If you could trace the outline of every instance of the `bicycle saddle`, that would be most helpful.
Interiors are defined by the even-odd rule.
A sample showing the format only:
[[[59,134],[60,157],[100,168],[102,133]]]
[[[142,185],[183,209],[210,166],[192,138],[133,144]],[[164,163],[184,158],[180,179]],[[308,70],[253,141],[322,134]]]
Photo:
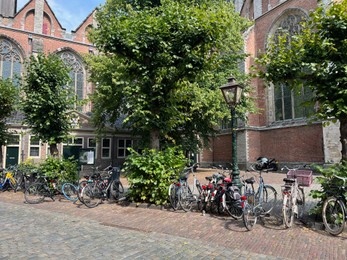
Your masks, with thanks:
[[[244,181],[248,184],[254,184],[255,182],[255,181],[254,177],[252,177],[247,179]]]
[[[212,179],[212,176],[208,176],[204,178],[207,179],[205,180],[212,181],[213,177]]]
[[[295,181],[295,179],[289,178],[284,178],[283,181],[285,182],[294,183]]]

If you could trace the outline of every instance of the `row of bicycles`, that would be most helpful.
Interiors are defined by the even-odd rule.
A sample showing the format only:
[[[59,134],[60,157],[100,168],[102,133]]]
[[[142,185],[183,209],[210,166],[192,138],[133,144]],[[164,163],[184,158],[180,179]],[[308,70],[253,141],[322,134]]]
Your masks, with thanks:
[[[21,169],[16,166],[12,166],[8,168],[0,170],[0,190],[3,191],[13,190],[15,192],[23,190],[25,201],[30,204],[37,204],[43,202],[46,197],[54,201],[56,196],[63,196],[68,200],[73,202],[80,201],[88,207],[91,208],[98,206],[103,200],[108,199],[118,200],[124,197],[124,189],[120,179],[120,168],[109,166],[102,170],[97,167],[93,169],[93,174],[84,176],[84,179],[77,182],[67,182],[45,176],[37,172],[28,171]]]
[[[264,216],[269,215],[276,205],[278,198],[277,192],[273,186],[265,183],[262,174],[264,171],[251,168],[249,172],[258,174],[257,179],[253,176],[248,178],[244,176],[241,177],[242,188],[243,192],[236,186],[232,184],[232,180],[227,176],[231,175],[229,170],[222,169],[219,172],[205,178],[208,183],[201,185],[193,171],[193,166],[184,171],[178,180],[172,183],[168,190],[168,194],[171,207],[175,210],[181,209],[185,211],[190,211],[195,203],[199,211],[219,214],[226,213],[235,219],[242,219],[247,230],[252,230],[256,223],[258,218]],[[293,169],[286,168],[282,169],[288,171],[282,187],[283,203],[282,208],[282,212],[284,223],[287,228],[291,227],[294,221],[294,217],[302,217],[305,207],[305,200],[304,187],[309,186],[312,182],[312,171],[304,167]],[[193,185],[189,185],[188,178],[192,173],[193,177]]]

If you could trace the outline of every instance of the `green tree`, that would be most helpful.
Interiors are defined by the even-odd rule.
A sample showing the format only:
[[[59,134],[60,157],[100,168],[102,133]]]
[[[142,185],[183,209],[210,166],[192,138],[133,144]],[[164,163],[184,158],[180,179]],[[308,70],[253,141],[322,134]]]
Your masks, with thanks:
[[[69,70],[60,58],[53,54],[45,55],[41,53],[36,56],[31,56],[27,66],[27,72],[22,87],[24,94],[21,101],[22,107],[25,117],[24,121],[31,127],[32,133],[42,140],[50,145],[50,153],[54,156],[58,156],[57,144],[65,140],[68,135],[71,123],[69,111],[71,108],[75,99],[70,90],[68,84],[70,79],[69,74]]]
[[[313,91],[313,97],[310,104],[318,104],[315,115],[319,118],[325,120],[339,120],[342,146],[342,160],[347,160],[347,0],[344,0],[339,3],[333,3],[326,8],[321,6],[311,13],[309,19],[303,25],[302,33],[290,38],[284,36],[279,38],[268,46],[265,53],[258,61],[261,66],[262,72],[259,74],[268,82],[272,82],[289,84],[294,90],[299,91],[298,87],[304,85]]]
[[[159,149],[162,144],[183,145],[185,149],[191,150],[206,142],[215,131],[221,119],[230,113],[222,97],[219,88],[232,73],[241,82],[247,78],[239,70],[238,64],[245,59],[242,34],[251,24],[237,14],[232,3],[222,0],[177,1],[173,0],[149,1],[110,0],[98,11],[96,17],[99,26],[92,31],[90,39],[100,51],[100,55],[87,57],[92,80],[98,86],[92,98],[94,106],[94,121],[100,131],[108,123],[114,124],[120,117],[124,115],[124,127],[131,129],[149,143],[150,148]]]
[[[0,79],[0,162],[2,162],[3,156],[1,147],[5,144],[5,142],[8,138],[9,135],[8,128],[6,121],[11,114],[14,110],[15,104],[16,101],[18,96],[18,92],[16,88],[8,78],[8,80]]]

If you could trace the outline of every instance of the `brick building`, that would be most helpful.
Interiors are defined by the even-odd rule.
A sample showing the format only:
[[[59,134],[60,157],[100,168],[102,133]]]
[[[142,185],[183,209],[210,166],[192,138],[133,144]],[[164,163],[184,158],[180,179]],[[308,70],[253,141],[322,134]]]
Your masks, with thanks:
[[[305,94],[310,96],[310,93],[304,93],[300,97],[284,86],[264,88],[263,82],[258,79],[253,79],[252,84],[255,90],[256,100],[261,113],[249,115],[248,123],[238,122],[237,139],[237,147],[238,159],[240,167],[244,167],[260,156],[275,158],[282,164],[311,163],[324,163],[339,162],[341,158],[341,145],[339,139],[339,124],[332,124],[327,127],[323,127],[322,122],[309,123],[306,117],[309,108],[300,105],[300,100],[305,99]],[[285,29],[289,34],[294,33],[299,29],[298,23],[303,19],[308,16],[309,12],[315,9],[319,3],[327,4],[331,1],[303,0],[234,0],[236,9],[242,16],[254,21],[253,25],[245,34],[245,51],[250,54],[244,65],[246,73],[254,63],[254,59],[259,53],[264,51],[267,41],[281,29]],[[221,164],[232,161],[231,129],[222,129],[221,133],[211,141],[211,148],[203,151],[200,155],[200,161],[206,164]]]
[[[12,78],[16,75],[23,76],[24,62],[31,55],[39,52],[59,54],[62,60],[73,68],[70,74],[72,81],[71,85],[80,100],[86,98],[92,92],[94,87],[88,80],[88,73],[82,58],[82,54],[95,53],[95,48],[87,39],[88,30],[95,26],[94,11],[88,15],[74,31],[67,32],[57,19],[53,11],[45,0],[30,0],[17,12],[17,0],[0,0],[0,78]],[[122,131],[115,133],[110,128],[110,133],[97,142],[93,127],[90,121],[91,104],[89,103],[81,107],[75,107],[74,113],[74,128],[71,133],[71,137],[67,143],[58,145],[59,151],[66,157],[77,152],[79,148],[94,149],[95,153],[96,165],[106,166],[110,164],[115,166],[122,163],[126,155],[126,148],[133,145],[133,141],[128,131]],[[43,143],[30,133],[30,129],[21,123],[22,115],[17,115],[10,119],[10,129],[14,134],[12,139],[7,142],[6,146],[2,147],[4,156],[0,166],[6,166],[22,162],[29,158],[38,161],[47,157],[49,150],[48,144]]]
[[[261,113],[249,115],[249,122],[238,122],[237,141],[240,167],[244,167],[260,156],[273,157],[285,164],[302,162],[309,163],[321,163],[338,162],[340,158],[339,130],[337,125],[323,127],[322,122],[308,123],[306,117],[307,109],[298,103],[306,96],[297,96],[283,86],[266,88],[261,80],[256,79],[251,82],[254,87],[257,103]],[[67,32],[59,22],[46,0],[29,0],[23,8],[17,10],[17,0],[0,0],[0,76],[4,78],[12,78],[16,75],[23,75],[23,63],[29,56],[38,52],[51,53],[57,53],[63,60],[75,69],[71,72],[72,83],[79,98],[86,98],[93,90],[94,86],[88,82],[88,73],[83,62],[82,55],[88,53],[96,53],[94,47],[87,39],[88,30],[95,25],[94,15],[95,11],[88,15],[75,31]],[[295,32],[298,28],[298,24],[309,12],[317,7],[318,1],[327,4],[329,0],[322,1],[312,0],[234,0],[236,9],[241,15],[254,21],[253,25],[245,34],[245,51],[250,54],[244,64],[244,69],[247,73],[260,51],[264,51],[268,38],[277,33],[279,28],[284,28],[290,32]],[[127,147],[134,146],[135,142],[128,131],[114,132],[110,129],[109,135],[96,142],[96,137],[89,116],[92,104],[88,103],[82,107],[76,107],[74,112],[75,118],[75,126],[71,133],[72,137],[68,143],[59,145],[59,150],[66,156],[80,148],[95,149],[96,165],[119,165],[124,161]],[[12,117],[10,126],[14,134],[13,140],[9,140],[5,147],[2,147],[4,156],[2,166],[23,162],[29,157],[37,161],[47,157],[48,146],[30,134],[30,128],[21,124],[21,117]],[[231,129],[223,128],[218,136],[212,139],[210,149],[206,149],[200,153],[197,159],[202,165],[219,164],[231,161]]]

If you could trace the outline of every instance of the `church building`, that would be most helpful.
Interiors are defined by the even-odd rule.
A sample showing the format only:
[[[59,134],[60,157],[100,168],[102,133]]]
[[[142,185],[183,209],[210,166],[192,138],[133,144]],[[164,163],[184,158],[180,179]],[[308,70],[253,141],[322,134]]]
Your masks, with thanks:
[[[265,84],[259,79],[253,79],[251,83],[254,89],[255,98],[260,113],[247,115],[249,119],[246,123],[239,120],[237,131],[237,147],[239,167],[244,168],[261,156],[274,158],[282,164],[315,163],[322,164],[337,162],[341,159],[338,123],[323,127],[323,122],[310,122],[306,115],[315,108],[301,106],[301,102],[310,97],[311,93],[305,89],[298,95],[285,86],[272,86],[265,88]],[[97,55],[96,47],[88,41],[87,35],[90,29],[97,25],[94,18],[96,9],[85,18],[75,30],[68,32],[60,22],[46,0],[29,0],[21,9],[17,11],[17,0],[0,0],[0,77],[6,79],[24,75],[24,62],[32,55],[39,52],[47,53],[56,53],[67,64],[73,68],[70,75],[72,81],[71,85],[79,99],[85,99],[92,93],[95,86],[88,81],[88,72],[82,58],[84,54],[91,53]],[[328,4],[330,0],[233,0],[237,12],[254,22],[252,27],[244,33],[244,47],[249,56],[244,63],[242,69],[247,73],[254,64],[254,60],[260,53],[264,52],[269,39],[283,29],[293,35],[300,28],[299,23],[304,19],[320,4]],[[95,165],[122,165],[127,155],[127,148],[136,146],[136,141],[129,131],[110,129],[108,134],[97,140],[90,116],[93,105],[89,102],[81,107],[75,107],[73,111],[74,119],[70,139],[65,143],[59,144],[58,148],[63,156],[68,157],[81,149],[94,151]],[[3,159],[0,165],[5,167],[23,162],[30,158],[34,161],[40,161],[48,156],[49,147],[31,134],[29,127],[22,124],[22,116],[18,113],[9,120],[10,129],[13,133],[13,138],[2,147]],[[196,156],[196,161],[203,166],[225,164],[232,161],[232,142],[230,126],[223,126],[216,137],[211,138],[211,145]]]

